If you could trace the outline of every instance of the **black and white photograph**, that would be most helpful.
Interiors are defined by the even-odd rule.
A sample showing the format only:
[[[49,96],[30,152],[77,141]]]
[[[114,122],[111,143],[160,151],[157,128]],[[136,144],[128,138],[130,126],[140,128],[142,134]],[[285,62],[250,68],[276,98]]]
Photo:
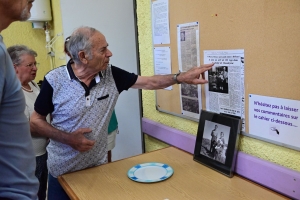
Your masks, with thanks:
[[[180,41],[185,41],[185,31],[181,31],[180,34]]]
[[[182,107],[184,111],[188,111],[193,113],[197,113],[198,115],[199,111],[199,104],[198,99],[196,99],[186,98],[182,97]]]
[[[200,153],[201,154],[215,160],[224,164],[226,159],[226,155],[230,131],[230,127],[226,126],[206,120],[205,123],[203,136],[201,148]]]
[[[181,88],[182,109],[182,110],[187,111],[192,113],[196,113],[199,114],[199,107],[198,90],[198,86],[196,85],[187,84],[183,83],[180,88]]]
[[[181,86],[181,95],[184,96],[196,98],[198,98],[198,86],[196,85],[194,85],[182,83]]]
[[[208,71],[209,91],[213,92],[224,93],[228,94],[228,66],[217,66],[219,67],[215,67],[215,68]]]
[[[232,116],[232,115],[216,113],[204,110],[201,110],[194,152],[194,161],[198,162],[227,176],[232,178],[235,165],[236,157],[238,149],[238,143],[239,137],[241,130],[242,125],[242,121],[240,117]]]

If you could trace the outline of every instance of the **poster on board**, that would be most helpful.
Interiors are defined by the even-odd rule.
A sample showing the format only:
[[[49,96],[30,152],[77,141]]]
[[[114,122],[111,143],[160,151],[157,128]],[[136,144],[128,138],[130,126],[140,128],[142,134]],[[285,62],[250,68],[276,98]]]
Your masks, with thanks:
[[[170,44],[170,39],[169,20],[169,4],[168,0],[159,0],[152,2],[152,30],[153,40],[153,44]]]
[[[179,71],[183,72],[187,71],[193,67],[200,65],[199,35],[199,22],[191,22],[183,24],[177,24],[177,37],[178,57],[178,61]],[[202,108],[201,93],[201,85],[194,85],[182,83],[180,86],[180,94],[181,110],[181,114],[190,117],[197,119],[200,117],[200,112]]]
[[[271,97],[257,95],[253,94],[249,94],[249,134],[255,135],[264,139],[271,140],[289,147],[300,149],[300,119],[299,121],[300,116],[299,112],[300,108],[300,101]]]
[[[209,83],[205,85],[206,103],[206,110],[217,113],[222,113],[234,116],[241,117],[242,121],[242,131],[245,131],[245,103],[244,99],[245,95],[244,88],[244,49],[238,49],[234,50],[204,50],[204,64],[215,63],[212,69],[205,72],[205,75],[208,79]]]
[[[171,56],[170,47],[154,47],[154,71],[155,75],[162,75],[171,74]],[[163,89],[168,90],[172,90],[172,86],[170,86],[168,87]]]

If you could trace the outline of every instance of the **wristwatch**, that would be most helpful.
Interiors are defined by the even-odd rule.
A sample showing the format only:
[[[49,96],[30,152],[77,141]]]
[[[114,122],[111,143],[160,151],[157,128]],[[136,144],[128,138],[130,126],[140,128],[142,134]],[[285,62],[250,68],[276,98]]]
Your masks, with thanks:
[[[182,72],[179,71],[178,73],[174,74],[173,79],[177,84],[181,84],[181,82],[179,82],[177,78],[180,74]]]

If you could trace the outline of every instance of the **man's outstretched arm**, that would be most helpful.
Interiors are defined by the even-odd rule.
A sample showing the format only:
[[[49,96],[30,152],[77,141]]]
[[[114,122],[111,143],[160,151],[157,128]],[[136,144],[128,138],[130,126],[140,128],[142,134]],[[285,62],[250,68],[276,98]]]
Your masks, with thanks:
[[[213,64],[208,64],[202,65],[199,67],[194,67],[189,70],[186,72],[181,72],[177,77],[176,75],[176,80],[174,80],[174,74],[164,75],[156,75],[148,77],[146,76],[139,76],[136,82],[132,87],[132,88],[141,89],[151,90],[162,89],[177,83],[177,82],[197,85],[198,84],[204,84],[208,82],[205,78],[204,74],[206,70],[207,71],[210,70],[214,64],[212,63]]]

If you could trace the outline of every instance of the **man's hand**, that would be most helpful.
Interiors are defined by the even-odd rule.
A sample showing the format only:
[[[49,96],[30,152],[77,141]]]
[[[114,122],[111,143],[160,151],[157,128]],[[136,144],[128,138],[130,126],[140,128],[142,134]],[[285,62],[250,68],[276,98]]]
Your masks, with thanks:
[[[84,152],[89,150],[94,146],[95,142],[94,140],[90,140],[85,137],[84,134],[86,133],[90,133],[92,130],[88,128],[81,128],[75,131],[70,134],[70,139],[68,142],[69,145],[76,150],[81,151],[79,152]]]
[[[214,64],[215,63],[213,63],[209,64],[202,65],[199,67],[194,67],[187,71],[188,72],[184,72],[180,73],[177,77],[177,80],[182,83],[193,84],[204,84],[208,82],[205,78],[204,72],[210,70]]]
[[[81,128],[71,133],[65,132],[51,126],[46,120],[46,116],[41,115],[39,114],[35,111],[33,111],[33,112],[30,119],[30,128],[31,132],[38,136],[43,136],[70,146],[76,150],[83,152],[90,150],[94,145],[95,141],[87,139],[84,135],[86,133],[90,133],[92,130],[88,128]]]

